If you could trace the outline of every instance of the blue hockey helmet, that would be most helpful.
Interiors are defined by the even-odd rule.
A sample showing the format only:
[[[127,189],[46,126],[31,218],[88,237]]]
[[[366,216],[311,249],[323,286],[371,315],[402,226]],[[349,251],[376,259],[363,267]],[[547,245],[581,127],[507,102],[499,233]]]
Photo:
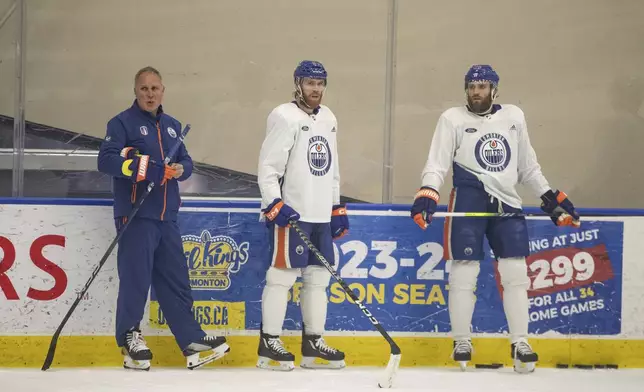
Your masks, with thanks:
[[[319,61],[304,60],[299,63],[294,72],[294,79],[296,82],[302,78],[322,79],[326,81],[327,77],[327,73],[324,67]]]
[[[465,76],[465,88],[467,88],[468,84],[474,82],[489,82],[493,88],[498,88],[499,81],[499,77],[495,70],[489,65],[473,65],[468,71]]]
[[[295,86],[294,97],[297,101],[306,106],[310,107],[303,96],[302,85],[302,78],[321,79],[323,83],[326,89],[327,83],[327,73],[323,65],[319,61],[304,60],[299,63],[294,72],[294,82]]]

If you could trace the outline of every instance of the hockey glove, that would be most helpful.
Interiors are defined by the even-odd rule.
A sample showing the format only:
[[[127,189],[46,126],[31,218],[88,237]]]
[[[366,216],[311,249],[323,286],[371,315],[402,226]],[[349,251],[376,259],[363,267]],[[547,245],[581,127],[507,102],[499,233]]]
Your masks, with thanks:
[[[550,216],[552,221],[558,226],[572,226],[576,228],[580,227],[580,216],[576,211],[571,201],[570,201],[565,193],[558,190],[554,192],[550,190],[541,196],[542,203],[541,205],[541,209]]]
[[[331,220],[330,224],[331,228],[332,238],[335,239],[340,238],[348,233],[349,227],[349,222],[346,210],[346,206],[343,204],[333,205]]]
[[[135,157],[139,157],[142,155],[139,151],[132,147],[126,147],[121,150],[120,155],[122,157],[126,159],[126,160],[130,159],[134,159]]]
[[[416,224],[422,229],[424,230],[431,224],[432,216],[436,211],[439,198],[439,193],[435,190],[429,187],[424,186],[419,189],[415,196],[414,202],[411,211],[411,216]]]
[[[283,202],[281,198],[277,198],[268,206],[262,210],[266,218],[267,226],[274,224],[276,224],[281,227],[289,227],[289,220],[294,220],[296,221],[300,219],[300,215],[294,210],[289,206]]]
[[[146,155],[135,155],[133,158],[125,160],[122,166],[122,173],[134,182],[139,182],[145,180],[151,181],[157,184],[163,185],[170,179],[172,179],[176,172],[176,170],[168,165],[157,164],[150,160],[150,156]]]

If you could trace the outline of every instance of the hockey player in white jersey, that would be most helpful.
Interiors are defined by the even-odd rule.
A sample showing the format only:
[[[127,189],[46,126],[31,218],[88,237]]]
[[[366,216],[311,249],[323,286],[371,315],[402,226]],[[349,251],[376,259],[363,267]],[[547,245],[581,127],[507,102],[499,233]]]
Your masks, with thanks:
[[[270,238],[270,263],[262,296],[262,318],[257,367],[276,370],[293,370],[295,357],[284,346],[280,338],[287,307],[288,293],[299,275],[303,278],[300,299],[303,325],[301,350],[302,358],[301,366],[307,368],[325,367],[340,368],[345,366],[344,353],[326,344],[323,337],[327,311],[327,287],[330,281],[330,273],[322,266],[289,224],[289,220],[296,220],[312,242],[331,264],[335,263],[332,240],[345,234],[350,229],[345,206],[340,203],[339,168],[336,138],[338,121],[329,108],[321,104],[327,81],[327,72],[321,63],[314,61],[301,61],[294,72],[294,101],[277,106],[268,116],[266,135],[261,148],[258,167],[258,183],[262,197],[262,220],[266,221]],[[270,363],[278,361],[279,367]]]
[[[447,210],[458,212],[521,212],[522,201],[515,189],[517,184],[525,184],[542,200],[541,209],[548,214],[556,225],[579,227],[581,219],[565,193],[551,189],[542,172],[529,138],[524,113],[517,106],[494,104],[498,94],[499,76],[489,65],[473,65],[464,77],[467,105],[446,110],[440,117],[432,140],[428,158],[421,177],[421,187],[416,194],[411,213],[413,220],[424,230],[429,225],[439,200],[439,192],[449,168],[453,168],[453,186]],[[527,292],[530,284],[525,257],[529,255],[529,241],[526,221],[524,217],[484,218],[447,218],[445,220],[444,259],[452,262],[449,278],[449,291],[448,306],[454,343],[452,357],[464,369],[472,354],[471,322],[476,300],[474,293],[480,268],[479,262],[484,258],[482,238],[486,237],[496,258],[503,288],[503,304],[511,339],[511,352],[516,372],[532,372],[538,357],[527,341],[529,318],[529,306]]]

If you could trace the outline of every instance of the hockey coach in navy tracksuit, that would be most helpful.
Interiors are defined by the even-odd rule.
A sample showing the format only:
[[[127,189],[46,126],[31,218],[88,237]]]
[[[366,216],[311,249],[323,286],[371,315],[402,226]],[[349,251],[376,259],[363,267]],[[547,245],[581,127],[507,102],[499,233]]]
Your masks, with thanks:
[[[141,334],[140,326],[151,285],[153,286],[161,308],[178,345],[187,359],[189,368],[199,367],[220,357],[229,351],[225,338],[207,335],[194,318],[192,310],[193,303],[186,259],[184,255],[177,217],[181,201],[178,182],[189,178],[193,168],[192,160],[185,146],[181,146],[169,165],[162,164],[166,155],[178,139],[182,127],[178,121],[164,112],[161,105],[165,89],[160,73],[152,67],[146,67],[137,72],[135,79],[135,101],[132,106],[114,117],[107,123],[107,133],[98,154],[98,170],[113,176],[114,214],[117,231],[122,229],[130,213],[145,192],[150,180],[155,184],[119,241],[117,258],[119,286],[116,316],[116,340],[125,358],[124,368],[149,370],[152,354]],[[213,350],[213,354],[199,360],[199,352]]]

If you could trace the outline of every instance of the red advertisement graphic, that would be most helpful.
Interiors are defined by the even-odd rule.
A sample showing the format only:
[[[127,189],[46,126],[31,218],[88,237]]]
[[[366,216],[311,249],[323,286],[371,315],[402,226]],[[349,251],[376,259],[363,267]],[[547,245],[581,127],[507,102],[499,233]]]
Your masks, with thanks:
[[[545,295],[612,279],[614,275],[610,259],[604,244],[600,244],[595,246],[587,248],[568,247],[543,251],[530,255],[527,259],[528,273],[531,283],[528,292],[529,297]],[[498,287],[501,293],[503,292],[497,263],[495,263],[495,275]]]
[[[51,234],[41,236],[35,239],[31,245],[29,251],[29,256],[33,265],[45,272],[53,278],[54,282],[53,286],[47,289],[43,290],[30,286],[25,296],[31,299],[43,301],[53,300],[61,296],[66,289],[68,280],[65,271],[55,263],[47,259],[43,254],[44,248],[48,246],[58,246],[64,248],[66,240],[64,236]],[[3,236],[0,236],[0,294],[4,294],[7,300],[19,300],[20,298],[7,272],[13,267],[17,257],[16,249],[11,240]]]

